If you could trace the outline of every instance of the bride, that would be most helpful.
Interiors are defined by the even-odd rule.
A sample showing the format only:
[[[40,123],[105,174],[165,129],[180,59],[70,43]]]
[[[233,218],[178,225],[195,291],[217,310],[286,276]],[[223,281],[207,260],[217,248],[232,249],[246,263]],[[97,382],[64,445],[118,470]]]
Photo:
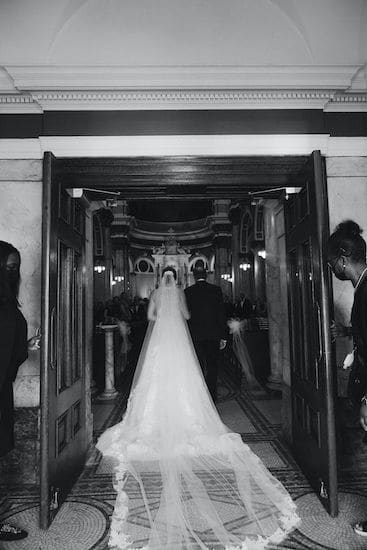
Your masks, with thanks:
[[[222,423],[207,388],[194,349],[186,321],[189,317],[184,294],[176,285],[176,273],[172,267],[163,271],[160,287],[152,293],[148,310],[149,325],[135,374],[126,412],[121,422],[107,430],[97,442],[97,447],[104,455],[113,459],[115,468],[115,486],[117,497],[111,523],[109,547],[118,550],[143,548],[147,550],[201,549],[230,550],[257,550],[282,541],[299,520],[295,505],[284,487],[272,476],[259,459],[241,439],[240,435],[232,432]],[[136,507],[134,519],[130,521],[128,492]],[[138,505],[140,515],[136,519]]]

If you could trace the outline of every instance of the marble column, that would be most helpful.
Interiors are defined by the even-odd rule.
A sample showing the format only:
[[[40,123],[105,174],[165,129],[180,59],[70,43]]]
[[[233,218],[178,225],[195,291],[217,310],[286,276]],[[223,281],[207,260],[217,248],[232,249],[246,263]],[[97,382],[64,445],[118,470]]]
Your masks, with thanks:
[[[228,295],[232,300],[232,286],[231,282],[223,279],[221,275],[226,274],[232,275],[231,262],[231,250],[232,228],[228,215],[231,202],[230,200],[221,200],[215,200],[213,204],[213,210],[214,212],[211,221],[211,226],[214,233],[214,247],[215,255],[214,278],[215,284],[221,286],[224,293]]]
[[[128,201],[124,200],[119,200],[116,207],[114,209],[114,219],[111,226],[111,238],[113,243],[113,247],[115,251],[115,258],[116,262],[115,266],[116,270],[116,274],[124,277],[123,281],[117,283],[118,287],[115,290],[115,294],[119,294],[122,292],[128,292],[130,289],[130,277],[129,254],[129,249],[130,245],[129,238],[130,226],[133,219],[128,213]]]
[[[264,211],[264,220],[265,242],[266,257],[265,266],[267,307],[268,311],[269,329],[269,343],[271,372],[268,378],[267,385],[270,389],[280,391],[282,390],[283,380],[282,343],[281,337],[282,333],[281,327],[282,311],[280,284],[280,280],[279,257],[275,210],[278,206],[278,200],[269,200],[265,202]]]
[[[114,332],[117,328],[117,325],[101,325],[101,329],[104,331],[105,335],[105,387],[103,392],[98,399],[103,400],[108,400],[116,398],[118,394],[115,387],[114,360]]]
[[[112,251],[111,234],[111,230],[109,226],[105,227],[104,228],[105,254],[105,266],[106,268],[104,272],[105,301],[106,301],[112,298],[112,288],[113,270]]]
[[[232,261],[232,296],[234,301],[238,300],[241,292],[241,287],[240,258],[240,224],[242,213],[242,211],[239,203],[237,202],[231,204],[228,215],[232,225],[231,253]]]
[[[94,297],[95,301],[100,301],[105,302],[112,297],[112,255],[111,232],[110,228],[113,218],[113,214],[111,210],[106,208],[101,208],[93,214],[100,220],[96,223],[100,224],[102,234],[101,238],[102,242],[102,248],[99,252],[95,251],[96,257],[102,260],[105,267],[104,271],[100,273],[95,273],[94,278]]]

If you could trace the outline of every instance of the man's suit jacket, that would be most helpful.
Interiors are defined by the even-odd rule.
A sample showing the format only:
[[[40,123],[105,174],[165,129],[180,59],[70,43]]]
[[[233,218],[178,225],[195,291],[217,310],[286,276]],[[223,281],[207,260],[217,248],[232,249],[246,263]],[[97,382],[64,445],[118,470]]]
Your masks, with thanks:
[[[203,281],[199,281],[184,290],[188,307],[191,316],[188,322],[192,338],[197,341],[210,340],[218,340],[227,338],[227,329],[225,309],[223,299],[222,292],[220,287]]]

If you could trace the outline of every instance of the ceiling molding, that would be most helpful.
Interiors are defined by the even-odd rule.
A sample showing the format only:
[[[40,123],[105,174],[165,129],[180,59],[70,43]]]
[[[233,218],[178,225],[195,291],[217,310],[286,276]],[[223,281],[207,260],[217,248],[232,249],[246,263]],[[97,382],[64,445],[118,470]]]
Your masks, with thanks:
[[[324,111],[331,112],[362,112],[367,111],[367,91],[362,93],[350,93],[352,92],[341,94],[335,94],[331,101],[325,105]]]
[[[137,110],[178,109],[299,109],[322,109],[333,97],[335,92],[328,90],[286,90],[276,89],[272,90],[216,89],[195,89],[187,90],[183,89],[173,90],[168,89],[152,90],[142,90],[83,92],[66,91],[62,92],[32,92],[33,99],[44,110],[63,110],[67,109],[88,110],[92,109],[101,110]]]
[[[148,90],[157,89],[245,89],[249,88],[272,89],[282,88],[295,89],[299,88],[312,89],[338,89],[345,90],[351,86],[353,79],[360,71],[362,67],[358,65],[319,65],[243,66],[144,66],[45,66],[8,66],[4,67],[14,83],[14,87],[19,91],[54,90],[108,90],[115,89],[126,90],[133,89]]]
[[[14,66],[0,67],[0,112],[42,112],[46,110],[138,110],[173,109],[316,109],[349,111],[366,110],[367,92],[364,67],[356,65],[308,66],[299,66],[141,66],[137,67],[35,66]]]
[[[41,113],[44,111],[38,102],[29,94],[10,93],[12,94],[0,94],[0,113],[8,114],[25,113]]]
[[[320,109],[326,111],[342,111],[346,112],[367,111],[367,93],[342,93],[331,90],[300,90],[288,89],[266,90],[170,90],[88,91],[40,91],[29,93],[0,94],[0,113],[41,113],[45,111],[122,110],[174,110],[231,109]]]

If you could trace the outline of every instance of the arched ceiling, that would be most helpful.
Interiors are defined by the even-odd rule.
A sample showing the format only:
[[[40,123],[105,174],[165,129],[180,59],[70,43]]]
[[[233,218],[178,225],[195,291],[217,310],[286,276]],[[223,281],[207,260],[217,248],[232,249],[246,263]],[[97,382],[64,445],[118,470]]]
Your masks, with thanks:
[[[0,106],[3,112],[41,112],[47,110],[135,109],[216,108],[220,105],[246,108],[259,104],[264,108],[286,107],[290,97],[293,107],[304,108],[303,97],[308,101],[306,108],[321,108],[339,92],[367,93],[367,0],[154,0],[40,0],[1,0],[0,6]],[[252,90],[293,90],[292,95],[247,95]],[[298,94],[298,90],[307,90],[307,97]],[[15,93],[22,95],[22,99],[15,99]]]
[[[365,64],[367,48],[367,8],[365,0],[187,0],[92,0],[60,0],[53,2],[46,0],[2,0],[0,10],[0,33],[1,37],[0,60],[3,65],[35,64],[68,65],[169,66],[214,65],[300,65]]]

